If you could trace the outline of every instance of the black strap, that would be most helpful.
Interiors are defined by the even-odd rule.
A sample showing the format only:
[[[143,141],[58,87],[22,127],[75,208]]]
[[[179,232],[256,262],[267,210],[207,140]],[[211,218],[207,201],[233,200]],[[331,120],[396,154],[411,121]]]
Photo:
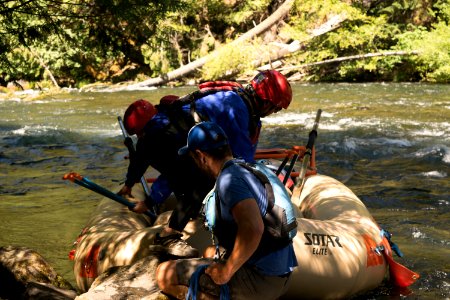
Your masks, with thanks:
[[[264,185],[267,195],[267,199],[268,203],[267,208],[267,212],[270,212],[273,208],[275,204],[275,195],[271,184],[269,180],[266,175],[262,172],[256,169],[253,164],[247,163],[242,161],[230,160],[225,163],[222,169],[222,170],[232,165],[233,164],[237,164],[244,168],[250,172]],[[216,200],[219,200],[217,191],[216,194]],[[220,212],[220,204],[219,206],[219,214]],[[216,201],[216,204],[220,202]]]
[[[269,180],[265,174],[255,168],[252,164],[248,163],[240,162],[235,162],[246,169],[251,172],[254,176],[260,180],[260,181],[265,187],[267,195],[268,206],[267,207],[267,212],[269,212],[273,209],[275,202],[275,197],[273,189],[271,184]]]

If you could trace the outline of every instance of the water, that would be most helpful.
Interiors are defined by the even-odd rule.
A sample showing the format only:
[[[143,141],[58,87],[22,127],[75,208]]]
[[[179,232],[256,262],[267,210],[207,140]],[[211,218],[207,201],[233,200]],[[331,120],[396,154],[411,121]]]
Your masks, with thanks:
[[[448,299],[450,295],[450,104],[450,86],[422,84],[332,84],[294,85],[294,100],[289,109],[265,119],[260,141],[260,148],[287,147],[305,144],[318,107],[323,110],[317,142],[317,164],[320,172],[343,181],[362,199],[380,225],[389,230],[405,256],[396,260],[419,273],[421,277],[409,290],[397,291],[386,285],[357,298],[364,299]],[[22,95],[0,96],[0,246],[13,245],[30,247],[43,255],[63,276],[74,284],[71,262],[66,257],[73,243],[101,196],[61,179],[64,174],[75,171],[112,190],[119,190],[127,168],[126,153],[116,116],[122,116],[128,104],[139,98],[144,98],[156,104],[163,95],[172,94],[182,95],[192,90],[192,86],[132,91],[69,92],[27,100]]]

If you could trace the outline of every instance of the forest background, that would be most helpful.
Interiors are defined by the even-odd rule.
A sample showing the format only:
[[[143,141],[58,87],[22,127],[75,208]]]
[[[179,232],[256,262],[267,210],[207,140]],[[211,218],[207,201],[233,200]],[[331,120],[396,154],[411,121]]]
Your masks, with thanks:
[[[26,83],[32,88],[69,87],[80,87],[93,83],[112,83],[125,82],[144,85],[183,84],[222,79],[248,79],[256,69],[273,68],[281,71],[292,81],[316,82],[419,81],[450,83],[450,0],[223,0],[24,0],[16,1],[0,0],[0,85]]]

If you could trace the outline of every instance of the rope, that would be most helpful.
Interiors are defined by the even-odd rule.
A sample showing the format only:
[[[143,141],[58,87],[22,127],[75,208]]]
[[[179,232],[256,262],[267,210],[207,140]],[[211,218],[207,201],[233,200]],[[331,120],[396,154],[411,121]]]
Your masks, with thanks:
[[[200,265],[192,275],[189,281],[189,285],[188,292],[185,299],[188,300],[192,299],[193,300],[197,300],[197,295],[199,284],[199,280],[200,276],[204,273],[206,269],[209,265],[205,264],[206,265]],[[229,300],[231,299],[228,285],[225,284],[220,286],[220,300]]]

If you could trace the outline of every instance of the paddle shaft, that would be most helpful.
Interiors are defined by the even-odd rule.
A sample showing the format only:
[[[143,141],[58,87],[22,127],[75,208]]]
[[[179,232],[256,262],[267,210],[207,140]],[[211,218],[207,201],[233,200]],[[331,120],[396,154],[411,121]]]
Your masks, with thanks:
[[[81,180],[77,178],[73,178],[73,182],[81,186],[91,190],[109,198],[117,202],[126,206],[130,209],[134,208],[135,204],[129,201],[117,194],[112,192],[101,186],[91,181],[87,178],[83,177]],[[149,211],[147,211],[143,213],[152,218],[156,218],[156,215]]]

